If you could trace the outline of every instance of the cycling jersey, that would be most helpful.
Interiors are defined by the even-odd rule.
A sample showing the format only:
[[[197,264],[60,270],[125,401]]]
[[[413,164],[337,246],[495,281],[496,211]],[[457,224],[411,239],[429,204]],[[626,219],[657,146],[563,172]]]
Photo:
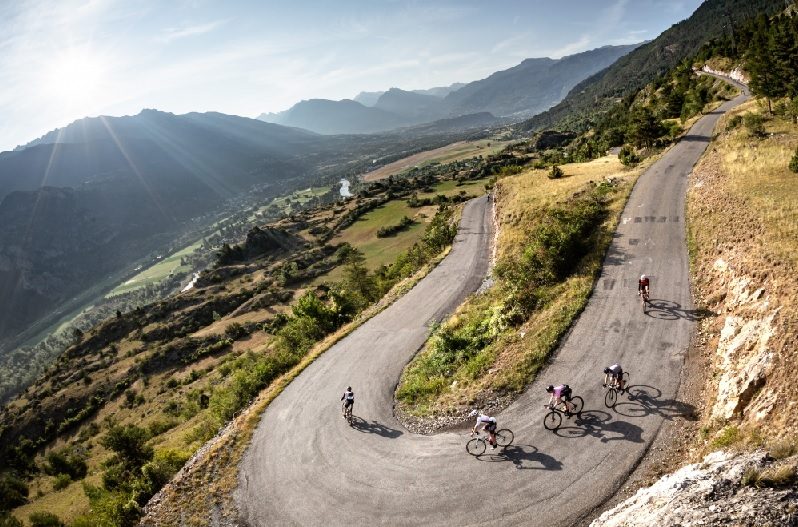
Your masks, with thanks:
[[[611,374],[617,377],[618,376],[622,374],[622,369],[620,365],[618,364],[614,364],[608,367],[608,370],[609,368]]]
[[[477,427],[483,424],[487,427],[489,426],[496,427],[496,418],[480,414],[477,418],[476,422],[475,427]]]
[[[644,291],[642,290],[647,289],[650,287],[650,283],[648,278],[647,278],[643,280],[639,280],[639,291]]]
[[[354,401],[354,393],[350,391],[347,391],[342,395],[341,400],[345,400],[344,399],[348,402],[350,401]]]
[[[559,385],[554,388],[553,395],[555,398],[559,398],[566,397],[571,394],[571,388],[567,385]]]

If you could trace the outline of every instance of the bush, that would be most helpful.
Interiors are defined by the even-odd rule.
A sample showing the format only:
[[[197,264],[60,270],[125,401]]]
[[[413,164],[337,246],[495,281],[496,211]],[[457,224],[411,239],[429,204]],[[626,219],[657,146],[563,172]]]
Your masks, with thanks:
[[[84,455],[79,454],[69,447],[63,449],[49,452],[46,456],[46,464],[44,468],[45,473],[55,476],[64,475],[68,476],[72,480],[78,480],[84,478],[87,472],[87,467]]]
[[[618,157],[622,164],[626,166],[633,166],[637,165],[640,161],[640,157],[637,155],[632,147],[628,145],[624,145],[621,149],[618,155]]]
[[[68,486],[72,482],[72,478],[67,474],[62,473],[55,476],[53,482],[53,489],[57,491],[62,490]]]
[[[742,124],[743,120],[742,115],[737,114],[728,119],[726,123],[725,130],[728,131],[732,130],[738,127]]]
[[[52,513],[48,512],[36,512],[29,515],[31,527],[64,527],[65,524],[61,521],[59,517]]]
[[[562,169],[557,165],[552,165],[552,166],[548,175],[549,179],[558,179],[563,177],[564,173]]]
[[[101,442],[103,446],[113,451],[117,456],[117,460],[126,467],[139,467],[152,459],[153,453],[153,448],[145,444],[149,438],[147,431],[134,425],[114,425],[108,431],[106,435]]]
[[[22,522],[15,517],[11,515],[4,512],[0,512],[0,527],[24,527]]]
[[[753,113],[747,113],[743,118],[744,125],[752,137],[764,137],[765,133],[765,129],[764,124],[765,120],[762,115]]]
[[[10,510],[27,502],[28,488],[24,481],[11,474],[0,474],[0,511]]]
[[[789,169],[794,173],[798,173],[798,149],[797,147],[796,151],[790,161],[789,165]]]
[[[379,238],[393,236],[407,229],[415,223],[412,219],[407,216],[403,216],[398,224],[381,227],[377,230],[376,236]]]

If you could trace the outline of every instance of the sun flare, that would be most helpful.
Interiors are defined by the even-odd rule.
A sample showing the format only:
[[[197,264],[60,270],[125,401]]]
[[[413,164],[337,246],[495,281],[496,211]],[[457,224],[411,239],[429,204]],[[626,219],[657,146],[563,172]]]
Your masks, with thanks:
[[[103,81],[104,65],[98,56],[85,49],[74,49],[57,56],[52,63],[47,79],[48,89],[53,98],[72,106],[79,106],[91,101],[100,90],[100,85]]]

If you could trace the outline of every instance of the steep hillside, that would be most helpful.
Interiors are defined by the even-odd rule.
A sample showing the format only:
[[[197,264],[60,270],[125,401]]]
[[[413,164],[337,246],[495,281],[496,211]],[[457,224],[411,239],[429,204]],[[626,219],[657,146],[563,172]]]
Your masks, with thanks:
[[[784,7],[784,0],[707,0],[687,19],[671,27],[652,41],[642,45],[607,68],[576,85],[561,102],[549,110],[521,124],[523,130],[536,130],[555,127],[563,129],[587,129],[595,120],[597,114],[605,111],[620,98],[636,93],[640,89],[687,58],[694,56],[705,43],[728,32],[730,22],[736,26],[761,13],[771,14]]]
[[[469,83],[455,92],[447,95],[444,102],[450,114],[455,115],[479,112],[489,112],[498,116],[506,116],[516,114],[528,116],[542,112],[562,100],[565,96],[577,83],[610,65],[637,47],[637,44],[626,46],[607,46],[555,60],[546,58],[527,59],[517,66],[493,74],[485,79]]]
[[[133,525],[142,504],[180,468],[189,456],[241,410],[264,388],[279,380],[319,342],[434,259],[453,240],[456,204],[484,191],[487,176],[508,162],[503,155],[427,167],[410,179],[374,183],[351,200],[295,212],[281,221],[253,226],[239,244],[222,246],[216,266],[201,275],[194,288],[156,303],[112,315],[97,326],[75,337],[75,342],[31,387],[0,410],[0,522],[8,509],[24,520],[33,512],[49,511],[77,525]],[[397,215],[405,214],[410,221],[401,222]]]

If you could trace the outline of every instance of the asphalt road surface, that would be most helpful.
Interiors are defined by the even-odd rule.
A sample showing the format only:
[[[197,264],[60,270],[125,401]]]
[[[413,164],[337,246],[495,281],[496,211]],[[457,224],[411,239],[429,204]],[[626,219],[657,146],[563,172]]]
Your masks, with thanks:
[[[741,96],[702,118],[683,139],[641,177],[631,195],[590,301],[549,365],[516,402],[498,416],[499,427],[510,427],[516,435],[513,445],[475,458],[465,453],[466,430],[423,436],[406,431],[392,414],[393,394],[402,369],[427,338],[431,321],[439,320],[478,287],[487,270],[491,225],[486,197],[467,203],[457,240],[449,256],[408,294],[331,349],[301,374],[266,410],[242,463],[236,500],[243,519],[253,526],[352,526],[547,525],[571,525],[592,512],[617,490],[645,453],[665,420],[690,418],[692,408],[674,399],[691,333],[700,315],[691,304],[684,222],[686,188],[689,173],[707,145],[719,114],[744,100]],[[582,417],[566,420],[556,433],[543,429],[546,384],[568,383],[586,401]],[[622,395],[614,409],[605,408],[601,369],[617,360],[631,374],[631,398]],[[341,418],[339,397],[349,384],[356,394],[352,427]],[[651,305],[644,315],[636,294],[639,274],[651,275]]]

